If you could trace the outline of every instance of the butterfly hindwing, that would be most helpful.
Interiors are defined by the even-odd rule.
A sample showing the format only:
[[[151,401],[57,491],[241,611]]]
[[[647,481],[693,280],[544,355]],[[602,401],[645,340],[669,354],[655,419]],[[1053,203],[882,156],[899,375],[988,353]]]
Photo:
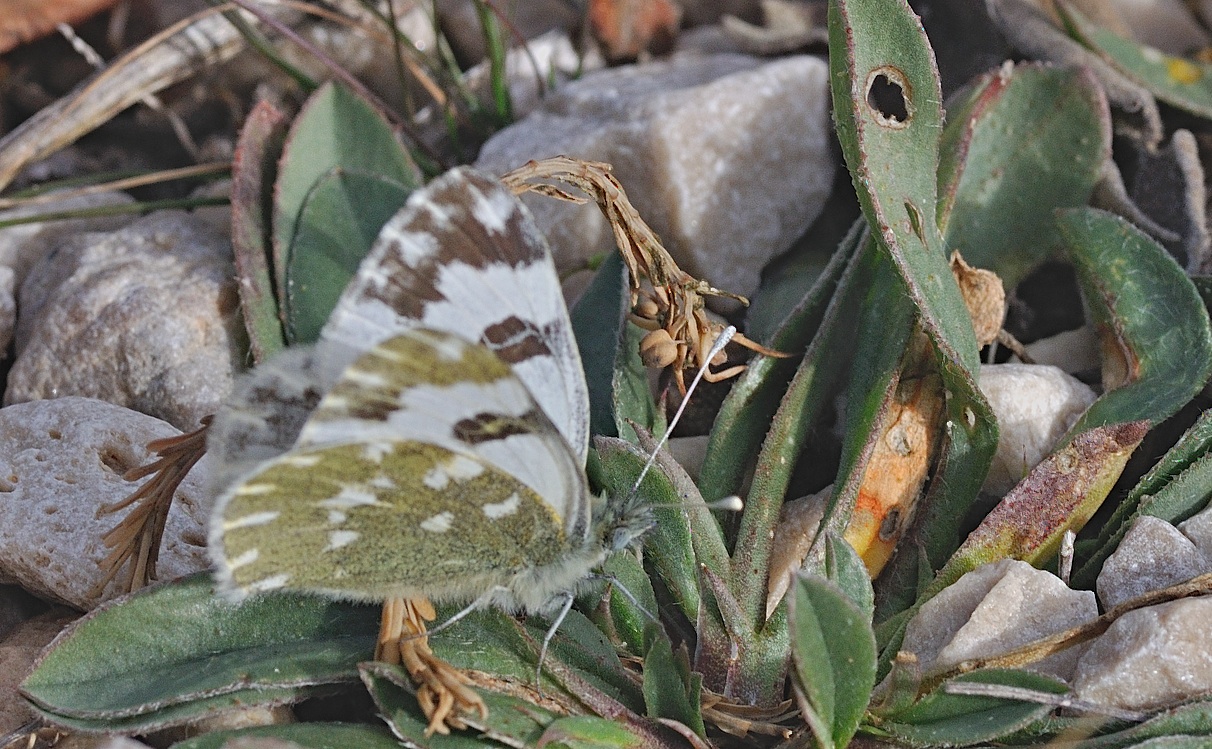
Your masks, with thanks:
[[[473,598],[494,586],[512,587],[520,573],[532,574],[586,547],[590,508],[583,471],[568,445],[509,367],[485,347],[439,331],[413,329],[378,344],[356,359],[317,405],[293,450],[261,465],[220,497],[210,545],[226,588],[241,595],[285,586],[356,599],[425,595],[442,600]]]
[[[395,596],[427,596],[440,601],[473,599],[494,586],[507,586],[521,570],[549,564],[567,549],[567,541],[551,507],[503,472],[471,455],[455,453],[435,445],[400,440],[390,444],[354,444],[295,450],[264,465],[224,499],[218,536],[212,543],[220,559],[220,577],[228,589],[247,594],[280,588],[311,591],[356,600],[379,600]]]
[[[316,357],[336,374],[366,348],[414,326],[449,332],[486,345],[511,367],[583,463],[588,445],[588,396],[581,364],[558,279],[545,239],[524,207],[500,181],[466,168],[454,169],[411,196],[405,208],[388,221],[322,332]]]

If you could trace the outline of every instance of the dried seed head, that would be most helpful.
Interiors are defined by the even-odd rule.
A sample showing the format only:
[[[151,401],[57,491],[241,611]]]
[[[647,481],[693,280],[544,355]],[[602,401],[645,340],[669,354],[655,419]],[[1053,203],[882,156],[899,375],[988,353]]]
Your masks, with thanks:
[[[659,368],[668,367],[678,359],[678,346],[668,332],[662,328],[650,332],[641,340],[639,348],[641,359],[646,367]]]

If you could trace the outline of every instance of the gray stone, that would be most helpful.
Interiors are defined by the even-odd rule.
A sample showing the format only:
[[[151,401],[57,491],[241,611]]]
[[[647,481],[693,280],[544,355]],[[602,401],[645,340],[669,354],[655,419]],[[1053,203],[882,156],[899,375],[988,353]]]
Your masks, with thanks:
[[[1146,710],[1163,707],[1212,690],[1212,650],[1208,646],[1212,639],[1212,597],[1178,600],[1129,612],[1117,619],[1103,635],[1095,640],[1081,657],[1072,683],[1077,699],[1132,710]]]
[[[1207,561],[1196,545],[1171,524],[1156,517],[1142,516],[1135,521],[1114,552],[1105,562],[1096,582],[1098,596],[1105,609],[1110,609],[1145,593],[1187,581],[1209,570]]]
[[[12,340],[16,322],[15,281],[15,272],[12,268],[5,266],[0,266],[0,360],[6,359],[9,345]]]
[[[92,396],[162,418],[183,429],[195,429],[200,418],[215,411],[229,391],[243,356],[242,325],[229,241],[186,213],[171,211],[154,214],[111,234],[81,234],[66,240],[32,269],[21,288],[16,336],[17,359],[9,376],[5,404],[70,395]]]
[[[1056,367],[1024,364],[982,365],[979,383],[996,416],[1000,430],[998,446],[982,490],[990,494],[1005,495],[1036,465],[1044,458],[1095,399],[1096,395],[1088,386]]]
[[[93,591],[103,577],[97,563],[109,553],[100,538],[122,518],[123,512],[97,518],[97,508],[127,498],[141,483],[123,480],[123,472],[155,459],[145,446],[148,441],[179,435],[179,431],[165,422],[122,407],[92,399],[71,397],[20,404],[0,409],[0,582],[15,582],[36,595],[86,610],[121,592],[113,581],[102,592]],[[203,458],[178,489],[166,523],[157,570],[160,579],[169,579],[208,568],[205,546],[210,501],[204,487],[209,460]]]
[[[769,62],[739,54],[704,56],[677,56],[664,62],[622,67],[594,73],[563,88],[530,116],[492,137],[482,150],[476,166],[499,175],[535,159],[559,155],[609,163],[641,216],[648,221],[684,270],[734,293],[747,294],[757,288],[761,268],[802,234],[818,214],[830,190],[835,168],[826,63],[817,57],[795,56]],[[575,205],[529,194],[523,198],[550,239],[561,271],[581,267],[587,259],[614,248],[612,232],[595,205]]]
[[[90,232],[111,231],[132,222],[132,215],[120,215],[58,220],[20,224],[0,229],[0,265],[12,268],[15,275],[14,288],[19,288],[32,267],[43,257],[71,237]],[[54,212],[71,211],[130,204],[135,201],[128,194],[116,192],[107,192],[27,205],[1,212],[0,219],[6,220]]]
[[[1212,507],[1208,507],[1177,526],[1178,530],[1190,540],[1200,550],[1208,564],[1212,565]]]
[[[946,670],[968,660],[1000,655],[1035,641],[1085,623],[1099,616],[1093,592],[1071,590],[1055,575],[1034,568],[1022,561],[1007,559],[983,566],[965,575],[926,603],[908,625],[901,650],[916,653],[923,672]],[[1081,651],[1080,646],[1057,653],[1026,668],[1065,679],[1070,678]]]

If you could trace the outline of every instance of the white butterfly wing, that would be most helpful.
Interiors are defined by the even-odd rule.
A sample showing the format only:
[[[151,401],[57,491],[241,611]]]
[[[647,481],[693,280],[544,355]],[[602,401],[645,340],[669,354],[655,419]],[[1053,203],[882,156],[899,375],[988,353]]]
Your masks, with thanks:
[[[400,442],[430,443],[456,454],[471,454],[532,489],[555,514],[551,523],[562,526],[571,543],[585,539],[588,533],[590,506],[581,458],[577,456],[509,365],[484,347],[443,331],[416,328],[397,335],[367,350],[347,367],[305,424],[295,449],[303,450],[332,445],[362,445],[366,454],[390,454]]]
[[[317,357],[331,383],[364,350],[415,326],[445,331],[486,345],[511,367],[583,465],[588,445],[588,394],[580,359],[548,245],[527,210],[498,179],[461,167],[445,174],[411,196],[404,208],[387,222],[359,271],[341,297],[317,344]]]

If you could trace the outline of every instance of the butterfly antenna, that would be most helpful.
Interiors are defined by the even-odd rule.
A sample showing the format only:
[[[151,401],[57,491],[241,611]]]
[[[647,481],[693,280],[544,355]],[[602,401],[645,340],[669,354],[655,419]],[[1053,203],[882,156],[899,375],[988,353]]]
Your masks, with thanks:
[[[560,626],[570,611],[575,599],[571,592],[566,592],[565,597],[565,602],[543,639],[536,668],[535,681],[537,692],[542,696],[541,676],[543,663],[550,644]]]
[[[644,478],[655,462],[659,451],[665,445],[683,414],[695,389],[707,372],[711,362],[715,357],[727,344],[737,332],[735,327],[730,325],[725,328],[716,339],[688,388],[667,428],[650,455],[632,489],[632,494],[637,493]]]

